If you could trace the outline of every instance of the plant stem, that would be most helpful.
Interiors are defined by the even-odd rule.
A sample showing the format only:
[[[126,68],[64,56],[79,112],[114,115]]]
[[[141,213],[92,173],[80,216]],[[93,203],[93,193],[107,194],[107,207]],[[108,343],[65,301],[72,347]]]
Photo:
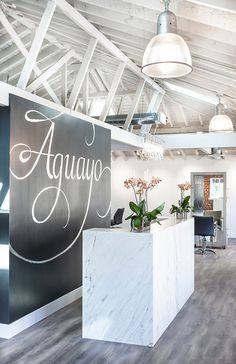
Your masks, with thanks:
[[[133,189],[136,202],[137,205],[138,203],[138,201],[136,193],[134,187],[132,185],[132,189]]]
[[[147,194],[148,190],[147,189],[145,193],[146,207],[146,211],[148,211],[148,203]]]

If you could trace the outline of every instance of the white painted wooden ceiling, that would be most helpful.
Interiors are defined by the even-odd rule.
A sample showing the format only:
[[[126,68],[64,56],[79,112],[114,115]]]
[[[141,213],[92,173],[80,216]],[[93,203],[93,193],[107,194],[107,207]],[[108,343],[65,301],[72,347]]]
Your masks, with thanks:
[[[200,149],[194,148],[190,148],[186,149],[173,149],[165,150],[163,155],[164,159],[169,158],[173,160],[178,160],[182,159],[186,160],[189,156],[197,160],[206,159],[206,157],[209,161],[218,160],[228,160],[229,158],[236,157],[236,148],[223,148],[222,151],[222,156],[220,156],[216,153],[215,155],[210,149],[210,148],[205,149],[199,148]],[[128,158],[133,158],[140,159],[137,154],[136,151],[128,150],[124,151],[118,150],[113,150],[112,155],[113,158],[115,159],[120,157],[130,159]]]
[[[224,95],[223,100],[227,107],[227,113],[236,125],[236,14],[235,1],[227,0],[172,0],[170,8],[177,16],[179,34],[183,36],[189,45],[193,61],[193,72],[184,78],[168,81],[175,85],[180,86],[186,90],[192,90],[200,94],[204,97],[216,100],[216,92]],[[148,42],[156,33],[156,22],[158,14],[163,10],[163,4],[158,0],[71,0],[67,1],[126,55],[140,67],[144,50]],[[66,80],[67,96],[69,96],[77,74],[91,38],[89,34],[76,24],[61,10],[57,7],[47,32],[48,37],[44,41],[37,59],[37,65],[43,73],[55,64],[72,49],[76,52],[76,57],[68,57],[67,66],[60,68],[48,78],[47,82],[60,100],[64,98],[65,86],[64,81]],[[215,111],[215,105],[172,90],[162,80],[155,80],[166,92],[162,102],[160,108],[168,117],[168,122],[166,126],[161,126],[154,131],[158,133],[179,133],[207,131],[209,122]],[[37,28],[47,3],[47,0],[5,0],[6,6],[2,4],[2,10],[25,46],[29,50]],[[110,89],[120,61],[98,42],[89,67],[88,88],[90,113],[97,100],[105,100]],[[0,25],[0,80],[16,85],[24,65],[25,59],[3,26]],[[140,80],[137,74],[126,67],[118,87],[112,106],[112,112],[122,114],[128,114],[130,107],[134,101],[135,94]],[[150,103],[153,91],[151,85],[146,83],[135,112],[146,112]],[[51,99],[43,84],[39,84],[33,92],[42,97]],[[83,111],[82,90],[77,101],[77,109]],[[36,76],[32,73],[31,78],[28,85],[32,83]]]

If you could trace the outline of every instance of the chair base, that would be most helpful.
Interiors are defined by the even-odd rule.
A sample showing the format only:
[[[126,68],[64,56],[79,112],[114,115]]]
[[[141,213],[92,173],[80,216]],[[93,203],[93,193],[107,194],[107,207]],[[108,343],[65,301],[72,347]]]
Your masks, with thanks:
[[[199,253],[203,255],[204,254],[207,252],[216,254],[217,253],[213,250],[209,248],[208,249],[206,245],[207,243],[206,239],[204,236],[202,243],[202,247],[195,250],[196,255],[197,254]]]
[[[199,248],[195,250],[195,253],[198,254],[202,254],[202,255],[206,253],[207,252],[216,254],[217,253],[213,250],[208,248],[203,249],[205,248]]]

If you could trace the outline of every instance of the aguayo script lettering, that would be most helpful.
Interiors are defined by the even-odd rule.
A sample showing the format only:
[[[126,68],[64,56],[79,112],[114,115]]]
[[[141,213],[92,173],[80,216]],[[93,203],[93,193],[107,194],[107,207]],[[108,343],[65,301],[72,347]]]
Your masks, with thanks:
[[[63,114],[59,114],[50,118],[36,110],[28,110],[25,115],[25,120],[30,123],[48,123],[48,129],[44,139],[41,144],[39,150],[34,150],[28,145],[24,143],[17,143],[11,149],[14,159],[19,162],[15,164],[21,164],[25,167],[18,169],[25,172],[21,175],[15,170],[10,169],[10,173],[18,180],[25,180],[34,173],[40,161],[44,160],[45,170],[49,181],[54,182],[38,191],[32,203],[32,218],[35,223],[42,224],[49,220],[55,211],[60,198],[63,198],[65,203],[65,220],[64,229],[69,224],[71,211],[70,206],[70,202],[66,191],[63,190],[63,180],[72,180],[75,182],[84,181],[88,181],[88,188],[86,188],[88,194],[87,199],[87,205],[84,212],[84,216],[78,227],[78,233],[69,247],[72,246],[79,236],[83,228],[90,206],[93,184],[100,181],[105,173],[111,173],[109,166],[103,166],[101,159],[92,159],[81,156],[68,154],[64,155],[60,153],[53,153],[52,148],[54,141],[55,124],[54,120],[58,118]],[[54,191],[51,205],[47,215],[42,217],[38,212],[43,199],[50,191]],[[92,147],[96,137],[95,126],[91,123],[91,136],[87,136],[84,141],[86,147]],[[101,212],[97,211],[98,216],[102,218],[106,217],[110,209],[108,205],[105,213],[101,214]]]

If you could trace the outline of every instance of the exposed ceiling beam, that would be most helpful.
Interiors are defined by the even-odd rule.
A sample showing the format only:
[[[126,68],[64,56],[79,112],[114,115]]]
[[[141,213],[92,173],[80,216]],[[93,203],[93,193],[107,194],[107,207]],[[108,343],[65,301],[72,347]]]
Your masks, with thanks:
[[[96,92],[89,94],[89,99],[104,98],[106,98],[108,96],[108,92],[106,91],[98,91],[100,92]],[[130,96],[135,95],[136,91],[137,90],[128,90],[126,91],[117,91],[115,97],[115,98],[123,96]],[[83,98],[83,94],[81,92],[78,97],[79,98]]]
[[[87,115],[88,115],[89,97],[88,99],[89,91],[89,72],[87,72],[85,78],[83,85],[83,113]]]
[[[176,159],[174,157],[174,156],[173,152],[170,150],[168,150],[169,155],[172,160]]]
[[[169,123],[172,128],[174,125],[172,118],[172,116],[170,112],[170,110],[166,102],[165,98],[163,98],[162,101],[162,108],[164,113],[167,117],[168,123]]]
[[[61,52],[56,49],[54,50],[49,44],[47,45],[42,47],[40,54],[37,60],[38,67],[40,67],[41,74],[43,72],[58,60],[58,58],[61,54]],[[22,69],[22,64],[24,63],[24,59],[21,57],[16,56],[15,58],[14,56],[14,62],[5,62],[2,66],[1,64],[0,74],[5,75],[3,74],[8,74],[9,76],[9,80],[15,84],[21,73]]]
[[[185,126],[189,126],[189,124],[187,118],[185,114],[184,109],[182,105],[179,105],[180,114],[181,114],[183,122],[184,122]]]
[[[108,90],[105,86],[104,82],[103,81],[96,71],[96,69],[91,69],[90,67],[90,79],[93,83],[95,88],[96,91],[97,89],[97,92],[102,91],[108,91]]]
[[[208,126],[200,126],[198,123],[197,127],[195,123],[190,123],[193,124],[187,127],[182,124],[178,125],[180,126],[175,126],[178,124],[174,124],[176,125],[172,127],[162,126],[160,126],[157,131],[156,134],[174,134],[172,135],[180,134],[184,134],[189,133],[187,134],[196,133],[203,133],[208,132]]]
[[[172,81],[172,83],[183,88],[187,90],[193,91],[202,95],[203,96],[203,100],[199,100],[189,94],[188,98],[184,97],[183,99],[183,94],[180,92],[168,92],[167,98],[171,100],[169,96],[174,97],[176,99],[180,98],[186,101],[186,105],[184,105],[185,109],[194,110],[195,112],[199,112],[199,107],[205,104],[212,108],[213,106],[208,103],[207,99],[210,98],[217,103],[216,93],[220,93],[226,97],[228,106],[234,107],[234,99],[236,99],[236,85],[235,90],[231,87],[232,88],[225,88],[226,81],[221,84],[215,81],[217,79],[217,75],[212,76],[207,79],[203,77],[199,74],[195,75],[192,74],[184,77],[183,79],[179,80],[176,79]],[[233,97],[230,99],[226,96]],[[172,99],[173,103],[176,101]],[[204,100],[205,96],[205,102]]]
[[[93,107],[94,103],[94,101],[96,100],[92,99],[89,106],[88,113],[89,117],[91,115],[91,111]]]
[[[24,25],[25,27],[29,29],[33,32],[37,32],[36,31],[37,28],[35,23],[26,16],[23,16],[16,11],[11,8],[5,7],[4,8],[4,12],[11,16],[14,19],[20,24]],[[45,34],[45,38],[48,42],[52,44],[59,49],[64,50],[69,47],[66,47],[54,36],[47,34]]]
[[[120,99],[119,104],[117,110],[117,114],[121,114],[121,110],[123,98],[123,96],[121,96]]]
[[[183,149],[181,149],[180,152],[183,158],[186,159],[186,155]]]
[[[68,73],[67,62],[63,65],[62,70],[61,87],[61,101],[64,107],[65,105],[66,107],[67,102],[68,84]]]
[[[202,5],[188,3],[187,8],[187,13],[192,5],[199,13],[190,15],[198,20],[189,20],[189,15],[185,14],[178,16],[178,34],[185,36],[193,57],[194,72],[190,75],[179,80],[173,80],[173,83],[185,85],[190,89],[198,89],[202,95],[214,94],[219,91],[225,95],[224,100],[229,107],[227,112],[235,124],[236,119],[232,113],[236,108],[236,81],[235,73],[236,55],[236,38],[231,36],[229,31],[224,29],[224,24],[208,25],[205,14],[200,22],[200,13],[207,11]],[[163,4],[156,5],[156,1],[130,0],[68,0],[75,8],[77,3],[82,15],[114,43],[130,58],[140,65],[144,48],[156,31],[156,17],[161,10],[156,10],[159,6],[163,11]],[[68,65],[68,86],[71,91],[73,84],[73,78],[80,65],[90,35],[78,26],[64,13],[59,10],[53,16],[45,39],[53,45],[46,49],[47,42],[44,42],[36,63],[43,73],[54,64],[63,54],[73,48],[79,61],[74,65]],[[169,125],[160,127],[158,131],[160,134],[164,132],[178,132],[207,131],[209,121],[214,112],[214,106],[186,95],[168,90],[168,95],[166,103],[168,111],[175,124],[173,130]],[[95,52],[88,69],[91,73],[88,98],[91,104],[92,97],[106,97],[117,68],[117,58],[98,41]],[[30,49],[29,29],[33,33],[38,25],[44,9],[46,1],[17,0],[17,11],[8,7],[7,14],[13,10],[13,20],[18,13],[18,20],[13,21],[15,30],[24,44],[26,49]],[[0,77],[14,84],[19,76],[24,60],[21,55],[16,55],[16,47],[9,46],[9,37],[2,31],[2,38],[6,48],[2,50],[4,57],[0,61]],[[114,97],[113,107],[115,111],[121,106],[121,112],[127,114],[139,81],[138,76],[127,67]],[[60,73],[49,78],[50,85],[58,97],[62,97],[63,87]],[[184,11],[184,0],[176,0],[171,3],[171,8],[175,13]],[[146,86],[139,105],[148,104],[152,96],[149,86]],[[185,116],[190,126],[184,125],[184,119],[181,115],[179,104],[184,107]],[[41,84],[37,90],[37,94],[48,97]],[[84,88],[78,96],[81,110],[83,104]],[[30,26],[25,29],[20,25],[29,22]],[[217,9],[211,9],[214,18],[216,18]],[[45,49],[48,53],[48,60],[43,56]],[[100,80],[95,70],[99,71],[102,76]],[[128,97],[123,97],[120,105],[121,96],[127,93]],[[58,53],[53,52],[56,46],[59,51]],[[10,4],[11,0],[5,0]],[[222,21],[226,19],[224,14]],[[84,80],[82,87],[86,85]],[[158,83],[162,88],[162,82]],[[73,37],[76,31],[77,36]],[[42,63],[38,62],[42,58]]]
[[[43,82],[44,81],[48,79],[54,74],[59,71],[60,68],[70,59],[75,56],[73,50],[71,50],[65,54],[54,64],[50,67],[37,78],[30,84],[26,87],[26,90],[30,92],[32,92],[38,88]]]
[[[21,24],[28,28],[30,31],[35,32],[36,30],[36,26],[30,19],[25,16],[23,16],[18,12],[12,9],[13,8],[4,7],[4,11],[14,19],[20,24]],[[60,42],[56,37],[51,35],[51,33],[46,33],[45,38],[50,44],[58,49],[63,51],[68,50],[68,45],[61,42],[61,38],[60,37]],[[81,62],[83,58],[76,52],[75,51],[76,58],[77,58],[79,62]],[[4,73],[8,72],[8,71],[5,67],[7,66],[4,66]],[[42,54],[42,50],[41,49],[40,55]],[[42,49],[46,47],[42,46]],[[47,95],[43,95],[44,98]],[[58,88],[61,89],[61,86]],[[71,73],[69,70],[67,71]]]
[[[56,8],[56,3],[50,0],[47,3],[45,10],[43,14],[39,25],[37,29],[27,58],[26,59],[23,69],[18,82],[17,87],[24,89],[26,88],[26,87],[35,64],[46,34],[48,28],[53,15]]]
[[[196,4],[205,6],[210,7],[214,9],[217,9],[225,11],[229,11],[233,13],[236,13],[236,4],[235,0],[223,0],[225,1],[219,0],[186,0],[189,2]]]
[[[156,112],[155,108],[156,102],[157,104],[158,96],[159,96],[158,92],[154,92],[152,95],[152,96],[148,104],[147,111],[147,113],[154,112]]]
[[[198,4],[191,3],[185,0],[179,0],[175,1],[171,4],[170,10],[174,12],[178,18],[178,23],[179,29],[184,29],[180,26],[184,23],[185,26],[189,25],[189,30],[191,27],[191,23],[194,27],[198,23],[202,24],[203,30],[205,24],[205,30],[208,29],[212,33],[213,29],[211,28],[213,27],[235,33],[236,31],[236,24],[234,14],[227,12],[222,12],[222,9],[204,7],[204,9]],[[122,3],[129,3],[134,5],[134,10],[136,6],[143,7],[143,13],[145,12],[146,8],[160,12],[164,10],[164,6],[160,1],[152,0],[147,1],[145,0],[122,0]],[[217,1],[222,3],[222,0],[213,0],[214,2]],[[221,21],[218,20],[221,19]]]
[[[198,114],[200,125],[203,126],[204,124],[201,114],[200,113]]]
[[[225,43],[210,39],[206,38],[207,34],[203,37],[196,33],[196,34],[191,33],[191,37],[188,37],[188,44],[190,48],[193,58],[199,58],[199,53],[202,58],[214,61],[214,63],[217,59],[218,63],[235,65],[235,55],[236,57],[235,47],[231,44],[229,45]],[[149,34],[144,31],[140,35],[140,29],[133,34],[127,31],[127,26],[131,23],[131,19],[126,26],[121,27],[119,31],[115,29],[115,24],[113,28],[101,25],[99,27],[100,31],[101,31],[113,41],[119,40],[121,50],[124,44],[124,46],[130,45],[134,48],[144,50],[148,42],[154,34]],[[186,36],[185,35],[180,30],[180,35]],[[130,11],[131,13],[132,6]],[[154,30],[155,33],[155,27]]]
[[[198,148],[196,149],[205,148],[211,148],[215,147],[228,148],[236,148],[236,132],[232,133],[205,133],[200,135],[195,133],[193,134],[179,134],[177,138],[176,135],[172,134],[166,135],[161,135],[160,137],[162,141],[167,149],[179,149]]]
[[[28,54],[27,49],[19,36],[15,31],[12,25],[8,20],[6,16],[0,8],[0,20],[2,24],[20,51],[27,60]],[[51,96],[53,101],[60,104],[60,101],[55,93],[52,89],[51,87],[46,80],[42,82],[49,95]],[[32,67],[36,75],[39,76],[41,75],[41,72],[38,66],[36,64]]]
[[[125,64],[124,62],[120,62],[115,75],[113,79],[112,84],[107,97],[103,108],[100,115],[99,120],[104,121],[105,121],[110,109],[116,93],[118,87],[123,74],[125,68]]]
[[[163,98],[163,95],[156,92],[154,92],[150,101],[147,108],[147,113],[153,112],[157,112],[160,106],[161,102]],[[144,136],[151,132],[150,131],[152,127],[151,123],[146,125],[141,125],[140,132],[139,134],[142,136]]]
[[[87,49],[84,58],[80,67],[77,75],[68,101],[67,106],[68,107],[72,109],[74,108],[80,91],[86,74],[97,44],[97,39],[93,38],[91,38]]]
[[[116,57],[126,64],[133,72],[141,78],[145,80],[148,84],[159,92],[164,93],[164,91],[150,78],[143,74],[138,66],[133,62],[118,48],[107,38],[95,27],[84,17],[69,4],[64,0],[53,0],[57,5],[65,14],[67,16],[76,24],[83,29],[89,34],[94,37],[97,38],[100,43]]]
[[[115,28],[116,30],[125,32],[125,34],[139,35],[142,40],[147,38],[147,43],[156,32],[156,22],[157,14],[163,10],[163,6],[160,1],[152,0],[147,1],[145,0],[114,0],[110,1],[102,0],[99,4],[100,11],[95,9],[95,5],[91,10],[91,5],[86,4],[83,9],[83,4],[79,1],[79,7],[92,23],[99,27],[104,26],[108,28]],[[206,11],[200,7],[193,4],[187,3],[183,0],[174,1],[171,7],[178,17],[178,29],[181,34],[186,34],[191,40],[192,36],[196,39],[199,35],[213,41],[212,48],[214,51],[215,47],[214,42],[221,42],[231,45],[236,43],[236,39],[230,39],[229,32],[236,32],[236,26],[232,14],[227,14],[230,16],[229,21],[223,18],[220,23],[221,12],[216,13],[209,9],[207,17],[205,14]],[[111,9],[114,15],[113,19],[108,18],[106,14],[106,8]],[[225,25],[230,24],[229,29],[225,30]]]
[[[138,85],[136,93],[134,97],[133,103],[131,106],[128,114],[123,128],[126,130],[128,130],[132,120],[134,114],[137,106],[139,102],[145,84],[145,80],[140,80]]]

